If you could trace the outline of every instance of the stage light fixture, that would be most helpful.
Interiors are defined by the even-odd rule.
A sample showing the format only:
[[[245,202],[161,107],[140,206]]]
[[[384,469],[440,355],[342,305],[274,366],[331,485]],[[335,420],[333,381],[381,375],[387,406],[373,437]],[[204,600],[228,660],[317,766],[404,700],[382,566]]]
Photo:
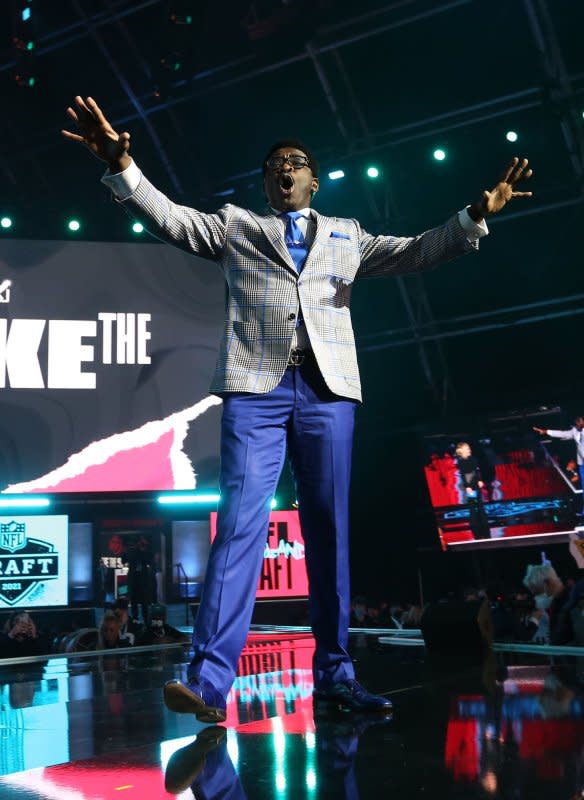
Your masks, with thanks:
[[[345,172],[341,169],[336,169],[338,170],[329,171],[328,176],[330,180],[337,180],[341,179],[345,177]]]
[[[132,231],[136,234],[140,234],[144,231],[144,227],[142,223],[138,222],[134,222],[132,225]]]
[[[379,177],[380,173],[380,170],[375,166],[369,166],[366,171],[367,176],[371,179],[375,179]]]
[[[0,226],[4,229],[9,229],[11,228],[13,224],[13,220],[9,217],[7,216],[3,216],[0,220]]]
[[[438,161],[442,161],[446,159],[446,152],[444,149],[438,148],[434,150],[433,155],[434,159]]]
[[[157,498],[157,502],[162,505],[179,505],[202,504],[216,504],[220,499],[220,493],[191,493],[182,495],[178,494],[161,495]]]
[[[506,137],[507,141],[511,142],[515,142],[518,140],[518,136],[517,132],[511,130],[506,133]]]
[[[72,232],[76,232],[80,230],[81,226],[80,222],[76,219],[70,219],[67,224],[67,226],[68,230]]]
[[[278,505],[278,503],[277,498],[273,497],[270,502],[270,509],[276,509]]]
[[[51,505],[51,501],[49,498],[36,496],[34,497],[11,497],[9,496],[0,498],[0,508],[45,508]]]

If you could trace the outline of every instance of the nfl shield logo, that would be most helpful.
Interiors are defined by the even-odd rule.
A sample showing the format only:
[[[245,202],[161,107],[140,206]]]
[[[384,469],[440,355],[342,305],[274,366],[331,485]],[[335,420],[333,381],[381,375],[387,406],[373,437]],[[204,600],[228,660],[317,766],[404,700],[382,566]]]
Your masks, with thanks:
[[[4,524],[0,524],[0,548],[13,553],[25,547],[27,543],[25,524],[12,521],[10,523]]]

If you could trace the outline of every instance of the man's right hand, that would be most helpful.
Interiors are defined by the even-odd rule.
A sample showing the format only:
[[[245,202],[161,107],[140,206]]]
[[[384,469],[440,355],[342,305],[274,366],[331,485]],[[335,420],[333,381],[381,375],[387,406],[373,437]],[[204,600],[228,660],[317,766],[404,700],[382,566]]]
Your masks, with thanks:
[[[547,435],[547,429],[544,429],[537,427],[534,426],[533,429],[535,432],[541,435]]]
[[[67,139],[83,144],[98,158],[107,163],[111,171],[115,173],[123,171],[130,165],[131,159],[128,153],[130,144],[130,134],[126,132],[118,134],[113,128],[93,98],[88,97],[84,100],[81,96],[75,96],[76,109],[68,106],[67,114],[75,123],[80,133],[74,133],[67,130],[62,130],[62,135]]]

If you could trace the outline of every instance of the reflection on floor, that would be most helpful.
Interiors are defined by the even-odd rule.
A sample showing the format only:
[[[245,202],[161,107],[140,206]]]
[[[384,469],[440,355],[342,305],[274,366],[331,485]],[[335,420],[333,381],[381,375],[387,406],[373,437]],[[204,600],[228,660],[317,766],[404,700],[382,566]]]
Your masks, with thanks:
[[[40,665],[0,666],[0,798],[66,800],[155,799],[175,796],[203,800],[276,798],[282,800],[325,798],[514,798],[571,800],[584,794],[584,657],[547,658],[542,654],[495,653],[475,664],[428,654],[423,647],[380,646],[377,635],[353,635],[350,647],[360,679],[373,691],[391,696],[397,709],[392,720],[338,714],[313,718],[311,662],[313,639],[305,633],[275,633],[250,634],[230,700],[225,726],[205,726],[190,717],[172,714],[163,707],[161,687],[169,679],[184,676],[187,655],[180,649],[144,654],[52,658]]]

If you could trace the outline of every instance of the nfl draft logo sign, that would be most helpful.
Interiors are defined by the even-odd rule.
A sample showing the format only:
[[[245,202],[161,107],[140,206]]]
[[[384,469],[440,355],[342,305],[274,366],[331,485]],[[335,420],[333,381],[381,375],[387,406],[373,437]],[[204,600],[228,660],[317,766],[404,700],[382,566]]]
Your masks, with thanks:
[[[272,511],[270,514],[261,572],[259,577],[256,594],[256,598],[291,598],[306,597],[308,593],[308,583],[305,558],[305,549],[300,526],[298,511],[289,509],[288,511]],[[217,524],[217,511],[210,514],[210,527],[211,541],[215,539]]]
[[[63,605],[67,604],[67,537],[68,521],[66,516],[44,516],[32,517],[0,518],[0,607],[17,607],[26,601],[27,606]]]

